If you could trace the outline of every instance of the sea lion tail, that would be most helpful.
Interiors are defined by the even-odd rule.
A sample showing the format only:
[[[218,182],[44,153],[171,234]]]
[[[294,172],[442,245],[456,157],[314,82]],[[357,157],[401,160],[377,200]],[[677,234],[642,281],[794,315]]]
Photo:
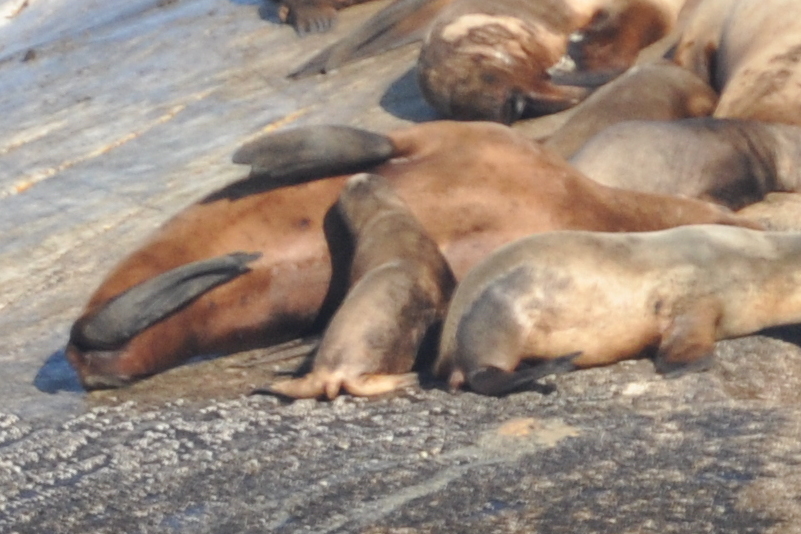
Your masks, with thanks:
[[[71,331],[70,342],[81,349],[111,350],[119,348],[135,336],[150,326],[177,311],[208,291],[249,271],[247,264],[261,257],[261,253],[250,253],[238,252],[180,266],[132,287],[104,304],[100,309],[76,321]]]
[[[300,67],[289,74],[288,78],[299,79],[328,72],[359,59],[370,57],[422,39],[435,15],[450,0],[397,0],[377,13],[352,33],[317,54]]]
[[[307,182],[325,177],[358,172],[384,162],[395,155],[396,149],[392,141],[384,135],[346,126],[326,125],[294,128],[266,135],[244,145],[235,152],[232,158],[233,163],[251,165],[250,179],[267,180],[276,185],[288,185]]]
[[[550,360],[534,366],[510,372],[496,367],[487,366],[474,371],[468,375],[467,381],[472,391],[489,396],[502,396],[519,391],[531,389],[537,385],[539,379],[552,374],[561,374],[577,369],[573,362],[582,352],[577,352]]]

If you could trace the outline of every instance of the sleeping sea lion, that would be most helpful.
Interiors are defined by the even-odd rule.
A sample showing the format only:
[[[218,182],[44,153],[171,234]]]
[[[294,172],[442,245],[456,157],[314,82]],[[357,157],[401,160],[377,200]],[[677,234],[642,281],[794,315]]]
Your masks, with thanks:
[[[542,0],[535,2],[524,0],[399,0],[377,15],[354,33],[320,53],[289,76],[296,78],[319,72],[326,72],[355,59],[372,55],[425,36],[417,66],[418,81],[424,98],[444,117],[465,120],[491,120],[508,124],[522,117],[552,113],[574,105],[587,95],[588,89],[552,84],[546,71],[562,57],[566,50],[570,33],[586,24],[594,24],[603,37],[594,53],[597,64],[630,65],[640,49],[661,37],[670,29],[683,0]]]
[[[416,374],[412,372],[423,339],[441,322],[455,284],[453,275],[436,244],[428,237],[407,206],[391,188],[385,179],[378,175],[358,174],[347,181],[336,205],[356,245],[350,275],[351,289],[327,327],[316,354],[311,372],[301,378],[275,383],[260,391],[293,398],[315,398],[324,396],[331,400],[343,390],[352,395],[370,396],[384,393],[417,383]]]
[[[714,117],[738,118],[801,125],[801,108],[798,104],[801,94],[801,3],[794,0],[703,0],[694,10],[683,32],[674,55],[675,63],[694,71],[721,95]]]
[[[674,121],[633,121],[619,123],[604,130],[587,142],[570,160],[575,167],[593,180],[609,186],[635,190],[705,199],[736,209],[761,200],[770,192],[801,192],[801,127],[752,121],[704,117]]]
[[[455,389],[465,384],[483,394],[500,395],[532,370],[520,367],[521,362],[549,361],[571,355],[571,363],[579,368],[605,365],[653,352],[658,372],[676,374],[709,367],[715,341],[754,333],[764,328],[801,322],[801,234],[771,233],[731,227],[699,225],[654,232],[621,234],[565,231],[534,235],[503,247],[469,272],[456,290],[446,315],[435,372]]]
[[[340,255],[350,241],[332,207],[349,174],[369,170],[386,178],[443,252],[458,280],[473,264],[503,244],[532,233],[566,228],[614,231],[652,230],[693,223],[715,223],[755,226],[724,209],[701,201],[612,189],[592,182],[556,155],[500,124],[439,121],[403,128],[384,135],[346,127],[311,126],[272,134],[240,148],[233,161],[252,165],[251,176],[226,187],[178,213],[110,273],[91,298],[72,331],[66,354],[87,388],[117,386],[166,369],[196,355],[227,353],[279,343],[322,328],[347,289],[347,273],[332,269],[331,255]],[[249,271],[200,295],[175,287],[176,297],[167,283],[151,295],[152,300],[170,299],[170,308],[154,306],[152,315],[135,323],[144,329],[131,328],[125,315],[115,313],[113,321],[100,321],[110,303],[138,318],[143,301],[140,293],[135,300],[125,295],[131,287],[188,263],[237,251],[260,252],[262,256],[248,264]],[[95,322],[124,333],[115,336],[115,344],[79,343],[85,330],[95,328]],[[324,236],[324,225],[334,244],[329,253]]]
[[[597,90],[575,108],[575,113],[545,141],[544,145],[567,159],[597,133],[615,123],[632,120],[669,120],[710,115],[716,106],[717,96],[711,88],[692,73],[667,61],[633,67],[627,72]]]

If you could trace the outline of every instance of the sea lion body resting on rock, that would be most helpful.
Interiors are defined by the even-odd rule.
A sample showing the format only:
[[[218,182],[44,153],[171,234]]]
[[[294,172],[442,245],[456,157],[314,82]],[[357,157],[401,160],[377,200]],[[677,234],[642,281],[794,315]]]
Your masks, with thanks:
[[[787,123],[801,125],[801,28],[801,2],[794,0],[704,0],[694,9],[675,51],[674,62],[692,70],[711,85],[721,96],[713,116]]]
[[[721,226],[697,225],[655,232],[620,234],[568,231],[534,235],[505,246],[470,271],[455,291],[445,320],[435,372],[456,388],[466,384],[484,394],[504,395],[526,369],[519,369],[521,362],[534,363],[572,355],[572,363],[579,368],[606,365],[654,351],[657,371],[676,374],[709,366],[715,341],[750,334],[768,327],[801,322],[801,234],[763,232]]]
[[[704,117],[674,121],[635,121],[619,123],[604,130],[587,142],[570,160],[575,167],[593,180],[609,186],[635,190],[705,199],[737,209],[761,200],[770,192],[801,192],[801,127],[752,121]]]
[[[630,65],[641,48],[657,40],[669,31],[684,0],[523,0],[401,0],[390,5],[354,33],[320,53],[289,76],[295,78],[330,70],[355,59],[375,54],[422,36],[421,27],[428,27],[417,64],[418,81],[424,97],[444,117],[465,120],[491,120],[508,124],[522,117],[556,112],[574,105],[587,95],[587,89],[552,84],[546,71],[562,57],[566,50],[570,33],[587,24],[593,25],[601,37],[586,53],[595,57],[594,64]]]
[[[709,86],[688,70],[665,61],[633,67],[624,74],[598,89],[574,108],[575,112],[562,126],[543,142],[544,146],[556,152],[563,157],[568,158],[581,148],[592,137],[613,124],[629,120],[669,120],[710,115],[716,106],[717,96]],[[626,159],[631,155],[626,151]]]
[[[311,372],[303,377],[275,383],[260,391],[295,398],[315,398],[324,396],[331,400],[343,390],[352,395],[367,396],[380,394],[417,383],[417,376],[412,371],[424,337],[441,323],[455,283],[454,277],[436,244],[428,237],[409,209],[383,178],[377,175],[361,174],[348,179],[336,205],[356,243],[351,272],[351,289],[327,327],[316,354]]]
[[[186,208],[157,230],[141,248],[122,261],[101,283],[73,328],[66,353],[86,388],[113,387],[162,371],[195,355],[225,353],[274,344],[323,327],[347,289],[347,272],[332,272],[332,262],[323,232],[324,220],[329,236],[339,230],[341,247],[333,247],[330,253],[339,254],[349,239],[330,210],[350,173],[370,170],[386,178],[440,248],[458,279],[475,263],[500,246],[531,233],[560,229],[585,229],[615,231],[653,230],[685,224],[712,223],[757,226],[725,210],[701,201],[611,189],[589,180],[560,158],[500,124],[439,121],[400,129],[385,136],[351,128],[316,126],[276,133],[245,146],[235,154],[234,161],[252,165],[252,175]],[[137,332],[118,314],[112,322],[103,318],[110,301],[117,301],[116,309],[126,308],[126,290],[191,262],[228,254],[235,251],[262,252],[262,257],[248,264],[249,272],[202,294],[178,295],[191,302],[181,308],[171,297],[169,307],[152,306],[152,317],[136,323],[151,325]],[[121,334],[86,336],[96,323],[120,329]],[[162,287],[153,300],[169,298],[170,291]],[[139,296],[129,307],[142,307]],[[114,337],[114,345],[103,341]]]

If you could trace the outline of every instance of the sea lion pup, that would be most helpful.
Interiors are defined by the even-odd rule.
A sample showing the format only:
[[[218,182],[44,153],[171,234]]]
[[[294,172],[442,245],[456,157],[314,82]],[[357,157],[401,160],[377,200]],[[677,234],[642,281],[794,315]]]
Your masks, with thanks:
[[[676,63],[692,70],[711,85],[721,96],[713,116],[787,123],[801,125],[801,108],[798,104],[801,93],[801,65],[799,61],[801,46],[801,3],[794,0],[704,0],[694,11],[677,46],[674,57]]]
[[[709,367],[716,340],[747,335],[769,327],[801,322],[801,235],[763,232],[740,228],[700,225],[654,232],[622,234],[564,231],[533,235],[504,247],[471,270],[455,291],[443,327],[436,372],[454,388],[491,376],[495,385],[516,379],[521,362],[547,361],[577,352],[571,363],[580,368],[605,365],[654,352],[657,371],[674,375]]]
[[[576,168],[597,182],[613,187],[698,198],[719,203],[735,210],[761,200],[770,192],[801,192],[801,127],[741,120],[704,117],[674,121],[633,121],[619,123],[604,130],[587,142],[570,160]]]
[[[337,10],[358,4],[365,3],[372,0],[280,0],[277,15],[282,22],[292,25],[301,37],[311,33],[320,33],[330,31],[337,19]]]
[[[329,324],[321,341],[310,373],[301,378],[275,383],[260,391],[293,398],[317,398],[323,396],[331,400],[343,390],[355,396],[373,396],[414,384],[418,381],[412,370],[422,341],[431,328],[441,322],[455,284],[454,276],[437,246],[426,234],[407,206],[379,175],[358,174],[347,181],[336,205],[356,245],[350,276],[351,289]]]
[[[341,254],[349,240],[332,208],[348,175],[369,170],[386,178],[443,252],[458,280],[473,264],[503,244],[532,233],[566,228],[617,231],[650,230],[701,222],[753,226],[751,222],[707,202],[612,189],[587,179],[562,159],[500,124],[439,121],[399,129],[383,135],[348,127],[314,126],[274,133],[244,146],[234,156],[234,161],[252,166],[252,176],[226,187],[178,213],[110,273],[90,299],[73,332],[66,353],[86,388],[113,387],[162,371],[196,355],[221,354],[267,346],[321,330],[347,291],[347,272],[332,270],[331,254]],[[249,272],[208,291],[174,313],[150,320],[150,326],[112,348],[78,343],[83,329],[94,327],[88,319],[135,285],[191,262],[240,251],[262,252],[262,257],[248,264]],[[327,232],[341,245],[327,249],[323,223]]]
[[[667,61],[637,66],[597,90],[577,106],[574,114],[544,142],[545,146],[568,159],[596,134],[614,123],[631,120],[669,120],[710,115],[714,109],[717,101],[717,95],[709,86],[692,73]]]

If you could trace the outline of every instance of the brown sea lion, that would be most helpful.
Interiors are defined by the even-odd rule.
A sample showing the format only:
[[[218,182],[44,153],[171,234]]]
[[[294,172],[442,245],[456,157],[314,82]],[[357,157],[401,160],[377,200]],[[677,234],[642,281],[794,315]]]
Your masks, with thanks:
[[[278,0],[278,16],[281,21],[292,25],[299,35],[303,36],[307,34],[327,32],[333,27],[337,17],[337,10],[358,4],[365,3],[372,0]]]
[[[470,271],[455,291],[444,324],[435,372],[455,388],[466,384],[484,394],[504,394],[529,368],[520,369],[521,362],[546,361],[577,353],[570,362],[579,368],[606,365],[654,351],[657,371],[675,375],[708,367],[716,340],[747,335],[768,327],[801,322],[801,238],[800,234],[772,233],[720,226],[700,225],[647,233],[555,232],[531,236],[504,247]]]
[[[275,383],[260,391],[293,398],[316,398],[324,396],[331,400],[343,390],[351,395],[370,396],[384,393],[417,383],[417,376],[412,371],[421,345],[427,334],[441,322],[455,284],[454,276],[436,244],[428,237],[405,203],[396,194],[385,179],[378,175],[358,174],[347,181],[337,203],[337,208],[354,240],[355,248],[350,275],[351,289],[327,327],[316,354],[311,372],[300,378]]]
[[[417,65],[418,82],[425,98],[444,117],[466,120],[489,120],[508,123],[523,117],[552,113],[574,105],[587,95],[587,89],[552,84],[546,71],[562,57],[566,50],[570,33],[586,24],[595,24],[604,38],[595,54],[597,64],[629,65],[642,47],[660,38],[671,26],[682,0],[506,0],[487,2],[480,0],[399,0],[366,24],[353,35],[327,48],[289,76],[298,77],[332,69],[354,59],[377,53],[420,36],[420,26],[428,27]]]
[[[545,146],[566,158],[571,156],[596,134],[614,123],[632,120],[669,120],[710,115],[714,109],[717,101],[717,95],[711,88],[692,73],[671,63],[665,61],[652,64],[637,66],[597,90],[575,108],[575,113],[544,142]]]
[[[762,200],[769,191],[801,192],[801,127],[752,121],[704,117],[674,121],[633,121],[619,123],[604,130],[587,142],[570,160],[576,168],[595,181],[613,187],[698,198],[720,203],[734,209]]]
[[[458,280],[473,264],[503,244],[532,233],[564,228],[615,231],[649,230],[702,222],[754,226],[724,209],[702,201],[609,189],[581,175],[562,159],[500,124],[438,121],[396,130],[385,136],[352,128],[315,126],[276,133],[242,147],[233,160],[252,165],[252,175],[188,207],[155,232],[146,243],[117,266],[94,293],[73,330],[66,354],[87,388],[116,386],[167,369],[195,355],[225,353],[278,343],[323,326],[347,288],[347,273],[334,271],[323,231],[324,222],[329,235],[341,232],[331,253],[339,254],[349,241],[334,212],[328,213],[349,174],[369,170],[385,177],[439,246]],[[112,301],[135,316],[143,301],[125,297],[131,287],[188,263],[240,251],[261,252],[262,257],[248,264],[249,271],[207,292],[181,296],[192,301],[168,315],[148,317],[149,327],[137,332],[126,324],[127,318],[116,315],[112,325],[123,333],[113,346],[80,342],[82,335]],[[168,289],[153,293],[152,299],[170,298]]]
[[[674,55],[676,63],[692,70],[711,85],[721,96],[713,116],[787,123],[801,125],[801,107],[798,103],[801,96],[801,3],[794,0],[704,0],[696,7],[683,32]]]

